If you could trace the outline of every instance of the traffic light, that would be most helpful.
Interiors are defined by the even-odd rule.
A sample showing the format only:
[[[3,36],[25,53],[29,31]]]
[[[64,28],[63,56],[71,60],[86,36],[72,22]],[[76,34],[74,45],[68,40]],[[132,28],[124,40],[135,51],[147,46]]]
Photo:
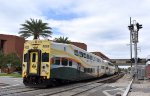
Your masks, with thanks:
[[[134,27],[132,23],[129,27],[128,25],[129,30],[133,30]]]
[[[143,24],[136,23],[137,29],[139,32],[139,29],[143,28],[142,25]]]

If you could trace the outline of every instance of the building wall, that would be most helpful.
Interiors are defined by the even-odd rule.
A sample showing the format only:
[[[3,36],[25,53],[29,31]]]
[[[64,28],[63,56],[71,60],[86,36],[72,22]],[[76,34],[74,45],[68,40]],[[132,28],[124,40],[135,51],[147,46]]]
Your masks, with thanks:
[[[0,40],[2,41],[3,39],[4,42],[2,52],[3,50],[4,54],[16,53],[21,59],[22,57],[24,44],[25,40],[24,39],[17,36],[11,35],[0,34]]]

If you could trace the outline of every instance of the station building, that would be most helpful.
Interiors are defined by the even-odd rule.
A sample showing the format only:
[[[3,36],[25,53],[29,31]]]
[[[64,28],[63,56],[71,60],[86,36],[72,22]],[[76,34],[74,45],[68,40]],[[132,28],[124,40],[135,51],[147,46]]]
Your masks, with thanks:
[[[13,35],[0,34],[0,52],[1,50],[4,54],[8,55],[6,54],[15,53],[16,53],[18,57],[22,58],[23,51],[25,39],[22,38],[17,36]]]

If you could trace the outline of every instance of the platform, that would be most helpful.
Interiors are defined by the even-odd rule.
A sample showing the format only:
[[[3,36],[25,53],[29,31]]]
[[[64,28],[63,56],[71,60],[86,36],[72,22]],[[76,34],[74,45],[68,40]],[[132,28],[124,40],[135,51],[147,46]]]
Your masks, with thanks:
[[[136,82],[133,83],[131,89],[132,87],[131,92],[129,92],[128,96],[150,96],[150,80],[138,80],[140,81]]]

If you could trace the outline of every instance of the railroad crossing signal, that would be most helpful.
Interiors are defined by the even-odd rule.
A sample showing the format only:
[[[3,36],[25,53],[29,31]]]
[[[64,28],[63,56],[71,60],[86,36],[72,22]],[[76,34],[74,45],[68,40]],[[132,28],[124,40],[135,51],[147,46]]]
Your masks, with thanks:
[[[138,32],[139,30],[139,29],[143,28],[142,25],[143,24],[136,23],[137,29]]]
[[[131,67],[133,62],[135,63],[134,69],[135,67],[135,71],[134,74],[137,80],[137,74],[138,76],[137,71],[138,73],[137,67],[137,63],[141,61],[140,58],[137,57],[137,50],[138,36],[139,29],[143,28],[141,23],[140,25],[137,21],[136,23],[136,20],[133,20],[133,22],[131,25],[131,16],[130,19],[130,26],[128,26],[128,27],[130,31],[130,43],[131,57]],[[134,45],[134,52],[135,56],[136,57],[132,58],[132,42]]]
[[[129,30],[133,30],[133,26],[134,27],[132,23],[129,27],[128,25]]]

